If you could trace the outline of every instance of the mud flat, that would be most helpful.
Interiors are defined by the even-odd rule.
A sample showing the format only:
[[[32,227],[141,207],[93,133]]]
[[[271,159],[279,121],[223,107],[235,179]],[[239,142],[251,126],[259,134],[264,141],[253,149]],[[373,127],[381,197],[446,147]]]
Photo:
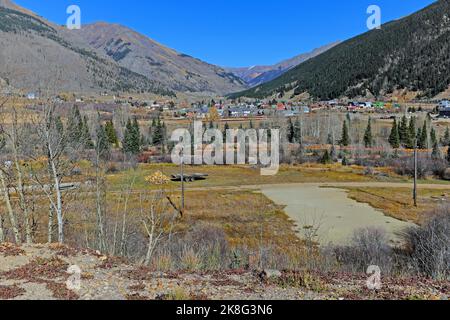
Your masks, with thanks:
[[[341,189],[327,188],[323,188],[319,185],[308,185],[282,186],[270,186],[261,188],[261,192],[277,204],[286,206],[285,211],[296,223],[300,235],[305,227],[320,225],[317,241],[323,245],[332,243],[341,245],[349,242],[355,230],[368,227],[382,228],[386,231],[393,242],[398,242],[399,240],[395,233],[406,227],[413,226],[413,224],[401,221],[384,215],[384,213],[373,208],[366,204],[359,203],[347,197],[347,192]]]

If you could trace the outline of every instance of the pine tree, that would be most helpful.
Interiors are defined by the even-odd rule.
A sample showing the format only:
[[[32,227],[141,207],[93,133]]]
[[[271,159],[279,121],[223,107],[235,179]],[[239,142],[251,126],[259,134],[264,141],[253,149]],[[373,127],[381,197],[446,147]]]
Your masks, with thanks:
[[[419,147],[420,140],[422,139],[422,128],[418,128],[416,136],[416,143],[415,147]]]
[[[405,147],[409,149],[413,149],[415,146],[415,141],[417,132],[416,131],[416,119],[415,117],[411,117],[409,124],[408,131],[408,135],[407,140],[405,144]]]
[[[89,128],[87,116],[86,115],[83,119],[82,125],[81,136],[81,141],[79,142],[83,143],[85,148],[87,149],[91,149],[94,147],[94,143],[93,143]]]
[[[330,154],[328,150],[325,150],[325,151],[320,161],[323,164],[328,164],[332,163],[332,160]]]
[[[404,115],[401,120],[398,131],[401,144],[402,144],[406,146],[408,143],[409,134],[408,133],[408,121],[406,116]]]
[[[163,144],[164,138],[164,129],[161,121],[160,118],[158,118],[155,126],[153,129],[152,144],[155,146],[160,146]]]
[[[96,135],[96,146],[95,144],[97,154],[104,160],[108,158],[110,154],[111,145],[106,129],[103,125],[98,125]]]
[[[129,153],[135,155],[139,153],[140,151],[140,133],[139,126],[138,126],[136,118],[135,118],[133,122],[129,119],[126,125],[123,142],[123,150],[125,153]]]
[[[427,149],[428,147],[428,134],[427,123],[425,120],[422,130],[420,131],[421,133],[418,142],[418,148],[423,149]]]
[[[438,143],[437,136],[435,129],[432,127],[430,131],[430,141],[432,146],[434,147],[434,145]]]
[[[303,144],[302,143],[302,132],[301,123],[299,119],[297,118],[294,125],[294,139],[295,143]]]
[[[128,119],[127,123],[125,128],[124,135],[122,143],[123,151],[126,153],[132,153],[132,137],[133,133],[132,124],[130,119]]]
[[[342,146],[349,146],[350,142],[349,134],[348,129],[347,122],[345,119],[343,125],[342,130],[342,134],[340,142],[341,147]]]
[[[398,129],[398,125],[396,119],[394,119],[394,122],[391,131],[389,139],[389,142],[392,148],[397,149],[400,147],[400,138]]]
[[[441,159],[442,157],[442,156],[439,146],[438,142],[436,141],[433,145],[432,158],[432,159],[437,160]]]
[[[294,143],[295,137],[295,128],[291,118],[289,118],[288,121],[287,136],[289,144],[290,143]]]
[[[442,145],[446,146],[450,144],[450,131],[449,127],[447,127],[445,132],[444,137],[442,141]]]
[[[141,134],[139,125],[136,117],[134,117],[133,122],[133,138],[136,143],[137,147],[136,148],[137,152],[135,153],[139,153],[141,146]]]
[[[366,148],[371,148],[373,145],[372,126],[371,128],[371,120],[369,117],[368,124],[368,125],[365,132],[364,137],[364,143]]]
[[[114,127],[113,121],[107,121],[104,129],[107,135],[109,144],[113,145],[116,147],[118,147],[119,143],[116,131]]]
[[[140,128],[136,117],[134,117],[133,120],[133,128],[135,131],[135,133],[139,133],[140,136]]]
[[[69,114],[67,124],[67,137],[69,144],[75,147],[79,144],[81,143],[84,145],[82,142],[83,132],[83,119],[79,110],[78,106],[74,106]]]

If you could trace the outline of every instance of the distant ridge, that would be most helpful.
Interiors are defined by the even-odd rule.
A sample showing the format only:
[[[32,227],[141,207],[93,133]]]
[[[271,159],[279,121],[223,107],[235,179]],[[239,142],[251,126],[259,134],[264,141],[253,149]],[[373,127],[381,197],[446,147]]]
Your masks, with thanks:
[[[276,97],[292,98],[305,94],[314,98],[323,100],[344,97],[380,97],[400,95],[406,95],[418,98],[431,98],[447,90],[450,84],[450,2],[446,0],[441,0],[409,16],[383,25],[381,29],[368,32],[339,44],[322,54],[303,63],[274,80],[246,91],[231,95],[230,97],[251,97],[255,98]]]
[[[283,61],[271,66],[257,66],[238,68],[224,68],[228,71],[231,72],[242,79],[251,87],[253,87],[270,81],[280,76],[291,69],[308,60],[330,49],[340,43],[339,41],[332,43],[313,50],[313,51],[295,56],[295,57]]]

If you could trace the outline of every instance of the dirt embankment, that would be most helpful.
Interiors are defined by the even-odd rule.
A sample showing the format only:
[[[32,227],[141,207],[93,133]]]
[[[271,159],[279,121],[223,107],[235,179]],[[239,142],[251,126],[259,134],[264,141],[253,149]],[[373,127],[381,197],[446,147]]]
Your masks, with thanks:
[[[429,280],[416,278],[410,279],[400,279],[384,278],[382,290],[370,291],[366,285],[367,276],[363,274],[358,275],[342,274],[323,274],[316,272],[271,271],[261,272],[242,270],[195,273],[183,272],[170,273],[156,272],[144,267],[131,265],[121,259],[104,256],[95,251],[75,249],[58,245],[38,245],[18,247],[10,244],[0,244],[0,299],[25,299],[40,300],[59,299],[63,300],[72,299],[90,300],[94,299],[109,300],[144,300],[148,299],[197,300],[203,299],[220,300],[226,299],[251,300],[280,299],[287,300],[336,299],[448,299],[450,288],[449,282],[434,282]]]

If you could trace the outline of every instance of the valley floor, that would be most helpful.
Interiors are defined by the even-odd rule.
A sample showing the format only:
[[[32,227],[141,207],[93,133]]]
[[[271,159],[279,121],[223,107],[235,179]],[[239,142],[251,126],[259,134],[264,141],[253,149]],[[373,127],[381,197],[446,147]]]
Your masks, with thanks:
[[[426,213],[442,204],[449,203],[450,183],[440,184],[433,180],[421,182],[419,190],[419,207],[414,209],[411,199],[411,183],[394,175],[379,174],[374,177],[365,175],[359,167],[318,166],[283,167],[277,177],[262,178],[257,169],[237,167],[188,167],[189,172],[201,172],[210,174],[207,180],[187,184],[185,216],[178,221],[174,231],[180,234],[188,234],[193,230],[201,231],[204,226],[224,233],[228,245],[232,248],[246,247],[259,252],[260,248],[277,248],[276,252],[288,253],[295,265],[292,269],[309,271],[282,271],[282,262],[270,264],[281,271],[268,271],[269,278],[257,270],[259,265],[256,255],[250,263],[248,269],[204,271],[201,263],[188,271],[171,261],[170,271],[156,271],[155,264],[150,268],[139,266],[138,259],[132,262],[106,256],[94,251],[55,245],[18,246],[0,243],[0,299],[83,299],[133,300],[158,299],[164,300],[201,299],[221,300],[226,299],[279,299],[283,300],[348,299],[449,299],[450,281],[436,281],[407,276],[400,278],[382,277],[382,289],[377,291],[367,290],[365,269],[360,273],[324,272],[312,271],[320,268],[305,267],[304,244],[295,230],[298,223],[290,218],[284,205],[268,198],[260,191],[269,188],[336,188],[345,190],[350,198],[378,209],[388,216],[401,220],[420,224]],[[170,165],[144,165],[136,170],[111,174],[107,177],[112,186],[106,194],[108,216],[114,217],[125,202],[117,195],[129,193],[128,218],[130,222],[140,223],[140,195],[153,193],[156,189],[145,181],[145,177],[159,171],[169,175],[177,172],[178,167]],[[80,179],[81,189],[76,191],[72,205],[67,212],[68,221],[83,222],[83,215],[93,212],[95,207],[89,185]],[[69,241],[93,228],[91,224],[72,223],[68,232]],[[67,280],[77,278],[67,272],[72,265],[80,268],[80,288],[69,290],[66,285]],[[167,191],[175,203],[180,204],[179,183],[170,183]],[[45,230],[38,230],[37,241],[45,242]],[[78,242],[81,247],[91,247],[88,240]],[[248,268],[244,263],[237,268]],[[41,225],[46,226],[46,220]]]

